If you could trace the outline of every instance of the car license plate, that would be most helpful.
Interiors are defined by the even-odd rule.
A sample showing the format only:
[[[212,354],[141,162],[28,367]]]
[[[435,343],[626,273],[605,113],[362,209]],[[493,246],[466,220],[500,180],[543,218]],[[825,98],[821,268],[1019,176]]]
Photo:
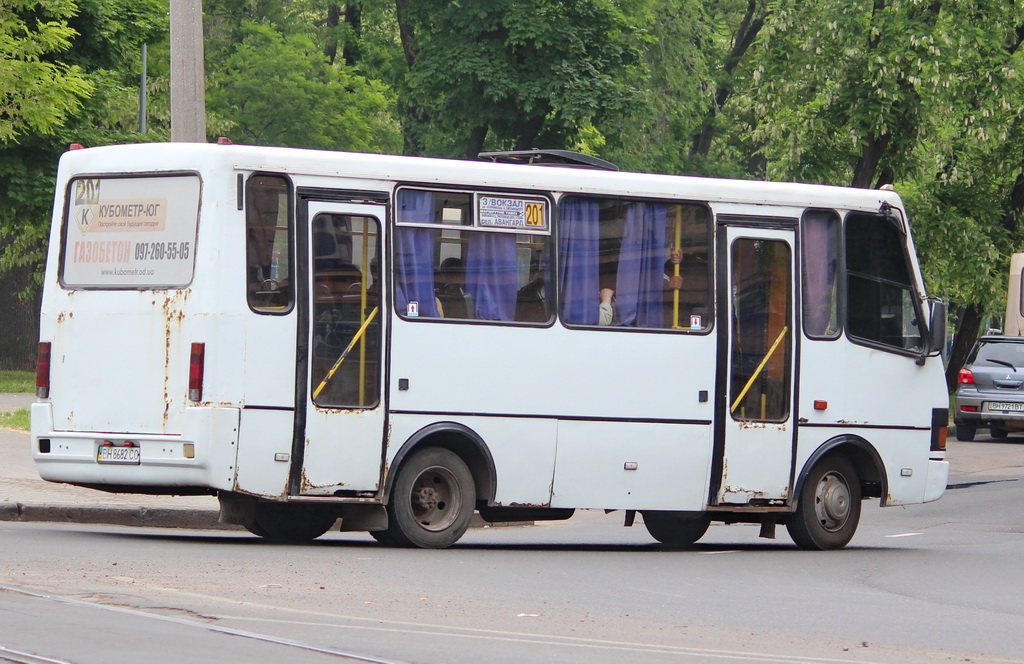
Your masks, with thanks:
[[[986,410],[991,411],[1024,411],[1024,403],[996,402],[988,402],[986,405]]]
[[[132,464],[139,465],[141,462],[141,451],[139,447],[135,446],[131,447],[115,446],[101,446],[98,447],[97,458],[97,463],[114,464]]]

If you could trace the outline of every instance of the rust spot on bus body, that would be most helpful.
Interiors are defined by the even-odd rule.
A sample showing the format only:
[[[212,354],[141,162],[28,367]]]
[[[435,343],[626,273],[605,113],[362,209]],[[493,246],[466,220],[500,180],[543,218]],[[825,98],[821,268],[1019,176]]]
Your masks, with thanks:
[[[192,292],[191,288],[179,290],[169,290],[163,291],[163,301],[161,305],[162,312],[165,323],[165,334],[163,392],[165,406],[163,414],[163,426],[165,433],[167,429],[172,398],[170,394],[169,385],[171,370],[172,346],[175,342],[180,346],[182,342],[181,337],[181,326],[186,317],[184,308]],[[174,332],[178,332],[177,339],[174,339]]]

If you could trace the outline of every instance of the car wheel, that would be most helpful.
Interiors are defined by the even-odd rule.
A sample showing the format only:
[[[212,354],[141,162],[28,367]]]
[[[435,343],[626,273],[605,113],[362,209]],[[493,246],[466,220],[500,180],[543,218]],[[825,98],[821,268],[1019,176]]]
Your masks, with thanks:
[[[456,542],[467,530],[474,512],[476,495],[472,474],[463,460],[452,451],[441,448],[427,448],[415,454],[402,465],[394,485],[388,507],[388,530],[370,534],[380,542],[392,545],[426,548],[447,548]]]
[[[989,430],[990,435],[992,438],[1001,440],[1005,439],[1009,436],[1007,429],[997,426],[991,426]]]
[[[845,457],[837,454],[831,454],[816,462],[805,479],[797,504],[797,509],[786,521],[787,529],[795,543],[803,549],[830,550],[843,548],[852,538],[858,525],[861,508],[861,489],[856,470]]]
[[[663,544],[676,547],[684,547],[692,545],[704,535],[710,526],[710,518],[705,515],[684,515],[668,512],[643,512],[642,515],[645,526],[652,537]]]
[[[973,441],[976,435],[977,427],[973,425],[963,424],[955,424],[955,433],[957,441],[966,442]]]

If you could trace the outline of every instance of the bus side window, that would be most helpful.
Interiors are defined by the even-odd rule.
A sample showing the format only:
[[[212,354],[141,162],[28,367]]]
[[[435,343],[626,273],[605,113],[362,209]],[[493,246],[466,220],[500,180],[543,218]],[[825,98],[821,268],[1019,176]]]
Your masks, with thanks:
[[[292,226],[289,201],[289,185],[285,178],[277,176],[259,175],[250,178],[246,185],[245,205],[246,211],[246,283],[248,304],[254,311],[268,313],[284,313],[290,310],[293,302],[293,289],[290,268]]]
[[[803,215],[801,243],[802,262],[803,324],[806,335],[811,338],[836,339],[840,333],[838,302],[839,263],[842,239],[842,225],[837,213],[827,210],[809,210]]]
[[[502,322],[546,323],[551,320],[550,293],[551,235],[538,233],[520,233],[474,227],[470,193],[401,189],[397,197],[397,222],[394,263],[396,274],[396,304],[398,313],[404,317]]]
[[[901,350],[919,352],[923,343],[920,315],[917,310],[915,289],[912,283],[902,234],[882,216],[854,213],[847,217],[845,230],[847,281],[846,305],[847,309],[847,332],[852,338]]]
[[[703,330],[710,327],[710,234],[707,210],[703,206],[647,201],[566,197],[560,207],[561,314],[566,323],[572,325],[603,325],[650,329]]]

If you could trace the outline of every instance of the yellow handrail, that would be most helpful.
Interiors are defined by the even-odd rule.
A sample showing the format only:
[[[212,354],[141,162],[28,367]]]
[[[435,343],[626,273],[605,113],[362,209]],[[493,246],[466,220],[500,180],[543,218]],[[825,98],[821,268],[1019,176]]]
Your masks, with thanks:
[[[785,326],[755,371],[749,379],[744,387],[730,408],[730,413],[734,412],[764,368],[769,360],[772,356],[788,331],[788,326]]]
[[[354,336],[352,340],[314,392],[313,399],[317,398],[330,381],[343,362],[354,347],[363,337],[369,325],[378,313],[379,307],[375,307]]]

